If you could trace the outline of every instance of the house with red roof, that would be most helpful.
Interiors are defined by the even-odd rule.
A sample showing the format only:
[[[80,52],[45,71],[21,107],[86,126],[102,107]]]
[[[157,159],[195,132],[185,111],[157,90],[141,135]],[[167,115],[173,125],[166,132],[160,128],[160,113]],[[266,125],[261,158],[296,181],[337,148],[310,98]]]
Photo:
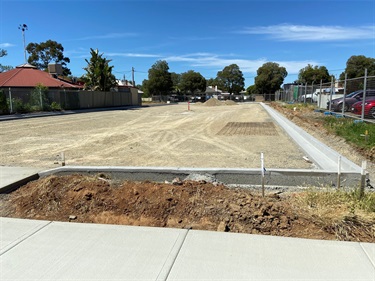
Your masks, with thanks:
[[[104,107],[132,105],[141,105],[141,97],[136,88],[127,86],[127,89],[116,92],[105,92],[83,91],[83,86],[70,83],[67,81],[58,78],[57,73],[55,73],[49,68],[50,72],[41,71],[29,64],[24,64],[6,72],[0,73],[0,89],[9,100],[18,99],[25,103],[28,103],[33,92],[39,84],[48,88],[48,98],[50,102],[55,102],[61,105],[65,109],[93,108]]]
[[[48,96],[54,100],[59,97],[61,92],[68,91],[77,91],[82,89],[84,87],[77,85],[75,85],[64,80],[58,79],[57,73],[55,74],[39,70],[35,66],[26,63],[18,66],[15,68],[0,74],[0,89],[5,95],[7,99],[18,99],[25,103],[29,102],[31,93],[33,92],[38,85],[42,85],[48,88]]]
[[[28,64],[23,64],[11,70],[1,73],[0,74],[0,89],[17,88],[29,88],[33,89],[39,84],[49,88],[49,90],[55,90],[69,89],[69,90],[82,88],[81,86],[75,85],[59,79],[58,80],[57,76],[44,71],[38,70],[35,66]]]

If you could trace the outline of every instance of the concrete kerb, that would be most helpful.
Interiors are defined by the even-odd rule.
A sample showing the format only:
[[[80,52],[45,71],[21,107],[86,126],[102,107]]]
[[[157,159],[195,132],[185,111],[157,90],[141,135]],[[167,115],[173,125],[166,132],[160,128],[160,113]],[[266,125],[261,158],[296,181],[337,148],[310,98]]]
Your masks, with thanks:
[[[344,157],[326,145],[322,143],[302,129],[286,118],[268,106],[263,103],[260,103],[263,107],[269,114],[285,131],[318,167],[324,170],[331,170],[338,171],[338,161],[339,155],[341,158],[341,167],[342,171],[358,173],[361,173],[361,167],[360,167],[348,159]]]
[[[8,193],[14,190],[30,181],[35,180],[39,178],[38,172],[42,169],[33,168],[17,167],[12,167],[0,166],[0,193]]]
[[[98,166],[94,167],[90,166],[66,166],[44,171],[39,173],[39,177],[45,177],[51,175],[68,175],[77,173],[91,175],[104,174],[113,180],[118,181],[126,180],[143,181],[148,180],[158,182],[172,182],[174,178],[203,180],[220,183],[231,186],[238,186],[258,188],[261,184],[261,173],[260,169],[200,168],[166,167],[122,167]],[[267,190],[295,187],[301,188],[315,186],[321,187],[334,186],[337,179],[337,173],[333,171],[294,169],[268,169],[265,173],[265,181]],[[360,175],[352,172],[345,172],[341,174],[341,182],[343,187],[351,187],[358,186],[360,182]]]

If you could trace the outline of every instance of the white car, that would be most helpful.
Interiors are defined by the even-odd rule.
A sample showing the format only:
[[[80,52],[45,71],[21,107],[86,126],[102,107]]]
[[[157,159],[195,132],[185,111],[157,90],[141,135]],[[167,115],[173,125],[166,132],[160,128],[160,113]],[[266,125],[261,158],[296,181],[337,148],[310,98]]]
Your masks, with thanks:
[[[306,94],[306,98],[305,100],[305,95],[301,95],[298,99],[299,102],[303,102],[310,103],[312,98],[312,102],[318,102],[318,98],[320,94],[328,94],[331,92],[331,88],[323,88],[322,90],[318,89],[317,89],[312,93],[314,94]],[[343,88],[334,88],[334,93],[332,94],[339,94],[343,92]]]
[[[320,93],[320,90],[315,91],[313,94],[311,94],[301,95],[298,100],[299,102],[303,102],[310,103],[312,98],[312,102],[317,102],[318,100],[318,93]]]

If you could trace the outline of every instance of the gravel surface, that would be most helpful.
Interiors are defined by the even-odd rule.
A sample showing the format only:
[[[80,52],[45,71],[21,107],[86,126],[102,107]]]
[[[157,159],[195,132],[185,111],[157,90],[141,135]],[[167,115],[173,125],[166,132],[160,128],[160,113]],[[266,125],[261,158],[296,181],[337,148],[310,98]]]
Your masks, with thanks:
[[[258,103],[247,104],[212,106],[206,106],[192,103],[190,112],[186,104],[146,107],[135,109],[85,113],[70,115],[6,121],[1,122],[0,165],[51,168],[57,167],[60,151],[65,153],[66,165],[111,166],[175,167],[236,168],[260,168],[260,153],[264,153],[266,168],[296,168],[309,169],[313,166],[302,159],[304,155],[299,148],[273,120]]]

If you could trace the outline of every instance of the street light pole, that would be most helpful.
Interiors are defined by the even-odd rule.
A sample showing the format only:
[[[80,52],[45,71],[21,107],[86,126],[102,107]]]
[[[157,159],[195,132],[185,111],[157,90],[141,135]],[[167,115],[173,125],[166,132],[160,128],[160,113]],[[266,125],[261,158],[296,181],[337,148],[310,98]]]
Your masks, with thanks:
[[[29,29],[28,28],[26,24],[20,24],[18,28],[19,29],[22,31],[23,40],[24,50],[24,56],[25,64],[27,63],[26,52],[25,36],[25,31]]]

